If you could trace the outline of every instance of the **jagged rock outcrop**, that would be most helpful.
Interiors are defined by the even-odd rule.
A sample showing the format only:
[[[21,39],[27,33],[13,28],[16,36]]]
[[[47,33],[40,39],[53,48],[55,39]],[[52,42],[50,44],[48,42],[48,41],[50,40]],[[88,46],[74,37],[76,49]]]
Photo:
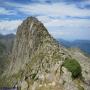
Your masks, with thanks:
[[[56,62],[56,61],[60,61],[61,57],[66,57],[70,54],[67,53],[67,49],[66,51],[61,47],[59,45],[53,37],[52,38],[50,34],[49,34],[47,30],[42,23],[35,18],[33,17],[28,17],[18,28],[16,37],[14,46],[12,54],[12,58],[13,62],[12,62],[11,66],[10,70],[11,68],[12,73],[17,72],[25,67],[26,64],[28,64],[28,62],[32,63],[32,65],[29,65],[33,67],[36,63],[37,61],[38,66],[41,62],[43,63],[47,63],[51,65],[52,64]],[[47,67],[47,65],[42,66],[45,67]],[[35,66],[37,66],[36,64]]]
[[[23,21],[23,22],[18,28],[16,36],[12,53],[12,60],[10,64],[10,66],[5,72],[3,76],[6,82],[5,84],[8,86],[13,86],[18,85],[16,86],[21,87],[22,90],[25,88],[28,88],[28,90],[65,90],[79,90],[78,87],[79,85],[81,89],[81,82],[77,87],[77,83],[74,82],[71,76],[72,73],[68,73],[70,72],[66,69],[62,69],[63,63],[66,59],[67,58],[72,58],[72,54],[67,49],[60,45],[58,43],[48,32],[46,28],[45,28],[43,24],[34,17],[28,17],[27,19]],[[25,87],[22,87],[23,83],[29,85],[25,85]],[[79,79],[82,83],[84,82]],[[68,85],[68,89],[66,88]],[[69,83],[68,81],[69,79]],[[84,88],[83,86],[82,88]],[[76,80],[77,82],[77,79]]]

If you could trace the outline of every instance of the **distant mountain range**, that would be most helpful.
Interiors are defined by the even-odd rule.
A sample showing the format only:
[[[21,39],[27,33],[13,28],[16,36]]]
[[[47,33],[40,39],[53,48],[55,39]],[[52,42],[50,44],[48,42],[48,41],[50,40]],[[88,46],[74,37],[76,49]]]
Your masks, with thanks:
[[[57,39],[59,42],[61,44],[67,48],[71,48],[72,47],[81,49],[82,51],[88,54],[90,54],[90,40],[78,40],[72,41],[68,41],[61,39]]]
[[[10,53],[12,49],[13,41],[14,41],[15,35],[13,34],[4,35],[0,34],[0,43],[2,43],[6,48],[7,53]]]
[[[10,34],[4,35],[0,34],[0,39],[10,39],[15,37],[15,35],[14,34]]]
[[[57,41],[59,41],[59,43],[66,47],[66,48],[71,48],[72,47],[72,48],[78,48],[81,49],[84,52],[88,54],[90,54],[90,40],[74,40],[74,41],[68,41],[63,39],[57,39]],[[8,47],[10,46],[11,47],[12,46],[11,43],[13,43],[13,40],[14,40],[15,36],[14,34],[2,35],[2,34],[0,34],[0,42],[4,43],[4,45],[6,45]],[[8,44],[5,44],[8,43]],[[10,44],[10,45],[9,45]],[[7,45],[8,45],[8,46]]]

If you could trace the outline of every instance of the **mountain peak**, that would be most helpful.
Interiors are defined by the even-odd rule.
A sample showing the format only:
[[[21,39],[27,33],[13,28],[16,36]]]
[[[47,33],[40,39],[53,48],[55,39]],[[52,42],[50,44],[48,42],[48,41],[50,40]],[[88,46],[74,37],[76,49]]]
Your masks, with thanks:
[[[13,61],[12,63],[13,63],[11,67],[15,70],[15,68],[17,72],[18,71],[22,68],[24,67],[25,63],[29,61],[29,57],[30,59],[32,55],[35,54],[36,51],[39,51],[40,48],[47,48],[47,50],[50,46],[52,49],[52,46],[54,46],[58,48],[58,43],[57,45],[56,40],[53,39],[45,27],[37,18],[33,17],[28,17],[27,19],[23,21],[23,22],[18,28],[15,41],[12,53],[12,57]],[[18,65],[17,64],[18,60],[20,63]],[[16,65],[13,64],[17,63],[16,64]],[[17,66],[17,68],[15,67]]]
[[[37,19],[33,17],[28,17],[27,19],[23,21],[23,22],[19,27],[16,36],[14,44],[11,59],[12,57],[12,60],[10,64],[9,70],[8,71],[7,76],[11,76],[12,77],[10,82],[13,82],[12,86],[15,85],[15,81],[18,85],[20,85],[20,81],[24,80],[23,79],[23,78],[27,78],[28,80],[33,82],[34,81],[33,85],[30,85],[30,89],[33,86],[36,81],[34,80],[38,80],[38,84],[41,80],[43,83],[47,81],[50,82],[56,81],[55,83],[57,82],[60,76],[61,70],[63,63],[66,59],[67,58],[71,59],[71,57],[68,51],[68,50],[63,47],[60,46],[56,41],[49,33],[42,23]],[[45,80],[41,78],[44,77],[45,79]],[[34,89],[36,90],[40,90],[40,89]],[[20,87],[22,88],[22,84]],[[54,89],[52,90],[56,90],[58,89]],[[56,78],[56,79],[54,78],[55,76]],[[41,90],[44,90],[42,88]],[[52,79],[49,78],[51,77]],[[22,89],[25,90],[27,89]],[[14,81],[12,81],[13,79]],[[60,90],[60,86],[59,89]],[[32,88],[31,90],[33,90]],[[48,76],[49,75],[51,76]],[[8,80],[7,81],[8,83]],[[45,81],[42,81],[43,80]]]
[[[41,24],[41,23],[36,17],[30,16],[32,17],[27,17],[26,21],[25,19],[24,22],[25,23],[26,23],[30,25],[30,23],[31,23],[35,24],[33,23],[37,24]]]
[[[30,22],[30,20],[35,22],[39,22],[39,21],[36,17],[30,16],[32,17],[27,17],[26,21],[27,20],[29,20]]]
[[[38,34],[43,34],[44,31],[45,32],[49,34],[47,30],[43,24],[36,18],[31,16],[32,17],[29,17],[25,20],[23,22],[18,28],[17,33],[20,32],[18,33],[23,33],[26,34],[31,33],[31,35],[35,35],[37,34],[33,34],[37,32]],[[25,32],[26,32],[27,33],[25,33]],[[41,33],[41,32],[42,32],[42,33]]]
[[[25,22],[25,24],[30,25],[33,23],[34,24],[40,24],[38,25],[42,24],[36,17],[30,16],[32,17],[27,17],[27,19],[23,21],[23,25]]]

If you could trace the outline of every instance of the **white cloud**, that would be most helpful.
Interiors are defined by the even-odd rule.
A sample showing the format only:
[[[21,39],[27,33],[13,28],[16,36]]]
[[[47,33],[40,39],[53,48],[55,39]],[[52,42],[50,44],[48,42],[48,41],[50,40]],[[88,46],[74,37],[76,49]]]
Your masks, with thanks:
[[[18,26],[22,23],[22,20],[3,20],[1,21],[0,22],[0,32],[4,34],[9,33],[15,33],[14,30],[16,30]]]
[[[83,38],[81,39],[85,38],[87,39],[89,38],[90,40],[90,28],[89,30],[90,26],[90,20],[86,19],[85,20],[85,17],[90,16],[90,10],[88,9],[82,9],[78,8],[75,4],[66,4],[62,2],[63,3],[53,3],[49,4],[45,3],[36,3],[26,4],[28,5],[24,4],[14,3],[6,2],[7,5],[12,7],[19,12],[22,12],[24,16],[25,15],[31,15],[29,16],[34,15],[36,15],[39,20],[43,22],[46,27],[49,31],[54,37],[59,38],[60,36],[66,38]],[[78,17],[84,18],[84,19],[75,18],[71,18],[71,19],[65,16]],[[79,5],[85,5],[84,2]],[[16,24],[16,26],[14,28],[18,26]],[[86,4],[88,3],[86,2],[85,2]],[[4,25],[3,28],[5,27]]]
[[[43,16],[38,16],[40,17],[36,17],[41,21],[42,21],[50,33],[52,35],[57,38],[62,38],[71,40],[72,39],[90,39],[89,35],[90,37],[90,20],[84,19],[64,19],[58,18],[60,19],[57,18],[55,19]]]
[[[9,15],[13,15],[17,13],[12,10],[8,10],[2,7],[0,7],[0,15],[4,15],[2,14]]]
[[[17,8],[17,11],[19,11],[25,14],[32,15],[39,15],[54,16],[62,16],[60,17],[67,16],[78,16],[82,17],[86,16],[90,16],[90,10],[86,9],[82,9],[78,8],[75,4],[65,4],[64,2],[54,3],[49,4],[47,3],[33,3],[29,4],[31,3],[27,4],[23,4],[15,3],[5,2],[6,5],[11,6]],[[85,2],[81,2],[83,3],[80,3],[80,5],[85,5],[87,4],[82,4]],[[89,0],[88,2],[90,3]],[[85,3],[87,3],[86,1]]]
[[[90,27],[90,20],[84,19],[67,19],[61,18],[63,19],[59,18],[54,18],[56,19],[45,16],[38,16],[37,18],[44,23],[46,27],[52,27],[54,26],[59,27],[59,26],[63,27],[61,26],[66,27],[85,27],[83,28],[87,27],[85,28]]]
[[[70,16],[75,17],[73,16],[82,17],[90,16],[90,10],[82,9],[78,8],[73,4],[57,3],[48,4],[46,3],[33,3],[29,4],[25,5],[27,4],[22,4],[14,3],[6,2],[7,5],[17,8],[17,10],[25,14],[32,15],[38,15],[38,16],[37,18],[42,21],[45,25],[45,26],[49,27],[49,26],[53,27],[51,26],[59,26],[70,27],[68,26],[73,27],[88,27],[90,26],[89,22],[90,24],[90,21],[86,19],[70,19],[66,18],[66,16]],[[53,18],[49,18],[49,16],[55,17]],[[56,17],[61,17],[59,18],[54,18]]]
[[[58,27],[60,28],[54,27],[50,27],[52,28],[48,28],[51,35],[55,37],[56,38],[62,38],[68,40],[81,39],[83,39],[90,40],[90,29],[89,28],[85,29],[86,28],[73,27],[75,28],[71,27],[66,27],[62,28]],[[55,28],[56,28],[56,29],[55,30]]]
[[[36,15],[40,15],[41,13],[41,15],[54,16],[80,16],[81,17],[86,16],[90,16],[90,10],[86,9],[88,10],[84,9],[80,9],[78,8],[73,4],[68,5],[63,3],[59,3],[47,4],[46,3],[42,4],[36,3],[37,4],[33,3],[35,4],[20,5],[17,6],[17,10],[18,10],[26,14]]]

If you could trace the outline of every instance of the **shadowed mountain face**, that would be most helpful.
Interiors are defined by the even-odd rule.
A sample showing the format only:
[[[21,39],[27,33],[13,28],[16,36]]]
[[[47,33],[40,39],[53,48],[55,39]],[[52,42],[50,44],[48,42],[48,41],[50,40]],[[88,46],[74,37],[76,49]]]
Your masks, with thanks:
[[[16,35],[12,34],[4,35],[0,34],[0,42],[6,47],[6,51],[7,53],[11,53],[14,40],[15,36]]]
[[[3,72],[4,67],[5,69],[5,59],[4,61],[5,57],[4,56],[6,51],[6,47],[0,42],[0,74],[4,73]]]
[[[76,50],[73,54],[73,50],[69,50],[69,51],[58,43],[48,32],[47,30],[41,22],[34,17],[29,17],[25,20],[24,20],[22,24],[18,27],[11,55],[11,58],[9,58],[10,63],[8,64],[8,68],[4,70],[4,72],[0,78],[0,86],[6,87],[4,86],[10,87],[17,86],[23,90],[64,90],[80,90],[79,88],[87,90],[87,88],[90,88],[89,85],[90,75],[89,77],[90,71],[89,73],[90,69],[89,65],[88,61],[89,62],[88,58],[84,56],[81,52],[80,52]],[[74,80],[76,81],[74,82],[72,77],[73,75],[75,76]],[[81,76],[85,77],[84,78],[84,80],[81,79]],[[68,64],[65,63],[66,59],[68,63]],[[65,64],[67,66],[64,66],[64,62]],[[86,71],[87,73],[84,72]],[[77,54],[78,52],[78,56]],[[78,71],[79,70],[81,71]],[[89,84],[86,84],[87,83]]]
[[[0,35],[0,76],[8,66],[9,62],[9,58],[8,60],[9,56],[10,52],[11,53],[12,48],[15,35],[11,34],[7,35]]]

